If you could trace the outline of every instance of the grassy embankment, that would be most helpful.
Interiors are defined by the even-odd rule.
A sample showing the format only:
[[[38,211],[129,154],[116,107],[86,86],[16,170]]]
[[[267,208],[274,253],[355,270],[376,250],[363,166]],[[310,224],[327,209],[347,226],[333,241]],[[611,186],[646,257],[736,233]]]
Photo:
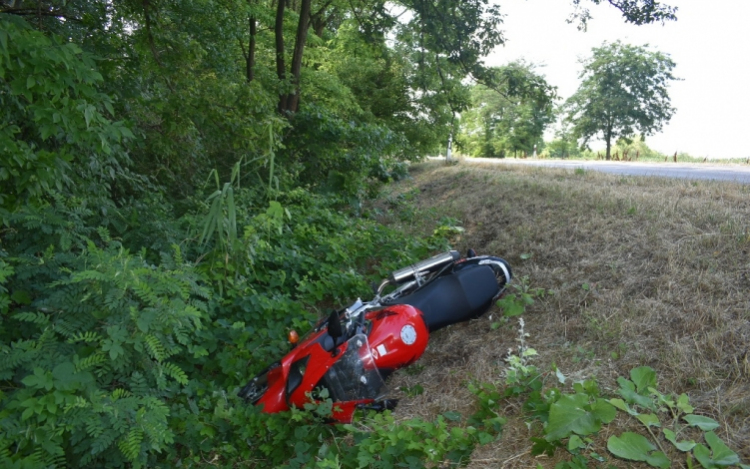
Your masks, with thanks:
[[[697,414],[713,417],[722,424],[716,432],[746,462],[750,457],[750,207],[750,186],[729,183],[628,177],[587,172],[511,166],[490,167],[426,163],[412,167],[413,178],[390,188],[386,201],[396,209],[385,221],[416,233],[429,231],[440,217],[457,218],[466,230],[454,244],[458,249],[475,248],[477,252],[503,256],[512,263],[516,280],[528,276],[529,286],[549,291],[523,314],[528,344],[540,353],[532,362],[542,371],[549,371],[554,363],[568,378],[566,390],[572,381],[596,377],[604,395],[615,396],[616,379],[645,364],[656,369],[660,392],[686,393]],[[435,334],[424,357],[413,367],[391,378],[391,389],[423,387],[424,393],[402,393],[397,417],[430,417],[447,410],[470,414],[474,400],[466,385],[473,380],[503,383],[507,350],[517,347],[518,323],[515,318],[494,328],[501,314],[496,307],[479,320],[453,326]],[[557,461],[571,457],[562,449],[552,458],[530,456],[530,436],[539,436],[539,426],[526,426],[520,400],[508,399],[500,407],[508,421],[499,440],[476,450],[470,467],[553,467]],[[596,436],[590,448],[607,455],[606,440],[611,434],[644,428],[622,412]],[[545,385],[554,385],[554,373],[546,374]],[[670,454],[674,461],[686,461],[678,454]]]

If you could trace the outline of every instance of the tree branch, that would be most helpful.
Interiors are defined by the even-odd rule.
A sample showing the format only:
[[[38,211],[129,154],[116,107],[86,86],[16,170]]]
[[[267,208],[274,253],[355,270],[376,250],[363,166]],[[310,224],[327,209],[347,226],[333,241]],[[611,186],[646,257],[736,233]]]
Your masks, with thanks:
[[[41,10],[37,8],[10,8],[0,9],[0,13],[17,15],[20,16],[42,16],[60,18],[70,21],[81,22],[81,19],[67,14],[60,10]]]
[[[334,0],[329,0],[315,13],[310,15],[311,20],[317,19],[326,10],[328,6],[330,6],[333,1]]]

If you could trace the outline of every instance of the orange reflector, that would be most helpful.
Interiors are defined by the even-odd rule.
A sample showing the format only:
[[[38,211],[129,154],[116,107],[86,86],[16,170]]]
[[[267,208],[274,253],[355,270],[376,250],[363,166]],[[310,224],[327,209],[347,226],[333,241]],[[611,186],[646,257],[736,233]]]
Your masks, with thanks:
[[[294,330],[291,330],[288,335],[288,340],[291,344],[295,344],[299,341],[299,337],[298,333]]]

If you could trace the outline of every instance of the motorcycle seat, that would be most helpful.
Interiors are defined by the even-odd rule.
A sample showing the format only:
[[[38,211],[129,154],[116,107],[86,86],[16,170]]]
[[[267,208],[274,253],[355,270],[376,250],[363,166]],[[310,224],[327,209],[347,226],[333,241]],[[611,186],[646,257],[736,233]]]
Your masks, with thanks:
[[[494,272],[488,265],[472,265],[435,280],[411,294],[397,299],[393,303],[410,305],[420,310],[423,314],[424,320],[430,332],[438,330],[449,325],[475,318],[481,316],[491,305],[493,299],[498,292],[499,288]]]

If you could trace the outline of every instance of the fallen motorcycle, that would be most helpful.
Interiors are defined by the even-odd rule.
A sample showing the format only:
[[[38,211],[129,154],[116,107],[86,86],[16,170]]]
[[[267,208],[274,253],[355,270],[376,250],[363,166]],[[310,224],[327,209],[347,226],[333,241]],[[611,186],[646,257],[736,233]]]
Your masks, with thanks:
[[[380,284],[370,302],[357,301],[346,309],[332,312],[330,316],[317,324],[286,356],[267,367],[239,391],[239,396],[251,403],[262,406],[263,412],[272,413],[287,410],[291,407],[302,407],[313,400],[313,391],[325,390],[335,404],[332,416],[335,421],[350,422],[356,409],[392,409],[397,401],[385,399],[386,389],[384,379],[391,373],[416,361],[426,349],[430,333],[452,324],[478,317],[488,310],[504,291],[512,276],[509,264],[501,258],[489,256],[477,256],[471,249],[465,259],[456,251],[449,251],[396,271]]]

